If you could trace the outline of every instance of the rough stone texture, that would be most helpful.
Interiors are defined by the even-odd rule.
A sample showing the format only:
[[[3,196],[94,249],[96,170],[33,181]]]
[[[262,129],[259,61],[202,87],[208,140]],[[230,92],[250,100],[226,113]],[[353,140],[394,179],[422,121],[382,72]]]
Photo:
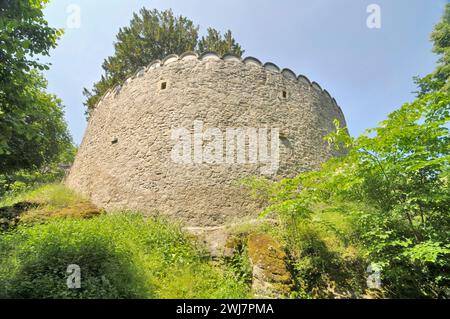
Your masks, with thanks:
[[[292,177],[299,172],[316,169],[334,153],[323,139],[334,127],[333,120],[338,119],[344,127],[345,121],[341,110],[328,93],[302,76],[296,79],[292,71],[286,69],[280,72],[272,64],[260,65],[257,60],[221,59],[210,54],[199,58],[187,54],[182,60],[172,56],[163,62],[152,63],[147,69],[141,69],[136,76],[117,87],[104,97],[91,115],[87,130],[75,161],[66,180],[68,186],[85,195],[97,206],[111,210],[125,209],[142,211],[150,215],[162,214],[190,226],[215,226],[238,221],[244,216],[248,217],[258,212],[260,205],[251,200],[235,182],[245,177],[261,175],[261,164],[178,164],[171,160],[171,151],[176,142],[171,139],[172,130],[183,127],[193,129],[194,120],[204,121],[204,129],[219,128],[224,132],[227,128],[279,128],[282,136],[280,146],[280,170],[270,178]],[[166,89],[161,89],[162,82],[166,82]]]
[[[214,260],[218,260],[223,257],[225,257],[225,252],[224,252],[226,244],[229,238],[229,234],[226,230],[226,226],[220,226],[216,227],[188,227],[183,229],[193,236],[197,241],[203,244],[210,257]]]
[[[207,227],[184,227],[183,230],[190,234],[199,242],[203,244],[210,257],[214,260],[219,260],[222,258],[231,258],[236,252],[236,248],[240,245],[243,240],[247,241],[247,238],[252,231],[264,223],[268,223],[274,227],[278,226],[278,220],[263,218],[256,218],[258,219],[243,220],[239,223],[229,224],[223,226]],[[246,229],[239,229],[243,227]]]
[[[252,288],[257,297],[270,298],[275,298],[286,297],[292,289],[293,283],[291,275],[286,266],[287,257],[280,244],[271,237],[266,234],[251,234],[248,239],[248,248],[249,256],[253,269],[253,281]]]

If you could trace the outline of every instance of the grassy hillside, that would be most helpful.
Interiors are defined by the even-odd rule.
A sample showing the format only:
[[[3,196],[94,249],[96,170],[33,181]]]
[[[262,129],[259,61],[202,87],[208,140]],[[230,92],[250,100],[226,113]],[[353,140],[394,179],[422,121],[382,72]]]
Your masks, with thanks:
[[[287,263],[294,282],[293,289],[289,296],[293,298],[361,298],[365,290],[364,264],[359,250],[352,244],[348,237],[351,233],[349,223],[338,213],[318,208],[313,221],[275,224],[260,223],[253,225],[240,225],[227,230],[228,234],[237,247],[232,255],[214,262],[196,238],[184,232],[181,227],[159,219],[147,219],[138,213],[127,212],[111,214],[98,209],[82,197],[58,184],[52,184],[3,199],[0,203],[0,217],[4,230],[0,234],[0,298],[251,298],[251,269],[248,258],[247,239],[250,233],[265,233],[278,240],[284,248],[288,257]],[[81,266],[82,289],[68,289],[66,282],[68,276],[67,267],[72,264]]]
[[[50,185],[1,201],[0,207],[10,207],[24,202],[37,204],[22,212],[18,218],[18,222],[10,225],[0,236],[0,298],[242,298],[251,297],[249,286],[240,281],[231,269],[211,265],[208,256],[179,227],[160,220],[148,219],[137,213],[122,213],[111,215],[105,213],[84,215],[82,209],[76,209],[86,203],[84,199],[60,185]],[[72,264],[81,266],[82,289],[68,289],[66,284],[67,276],[67,267]],[[70,213],[60,214],[65,211]]]

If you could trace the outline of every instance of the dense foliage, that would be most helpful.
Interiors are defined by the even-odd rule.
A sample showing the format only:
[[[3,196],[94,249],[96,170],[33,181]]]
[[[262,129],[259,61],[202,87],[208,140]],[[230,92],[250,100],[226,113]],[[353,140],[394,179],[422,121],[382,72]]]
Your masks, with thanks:
[[[208,28],[206,38],[204,35],[198,43],[197,52],[200,54],[206,52],[216,52],[223,55],[227,53],[232,53],[240,57],[243,55],[244,51],[241,47],[232,36],[232,32],[229,30],[222,36],[220,32],[212,28]]]
[[[437,24],[431,36],[431,39],[433,43],[433,52],[440,56],[436,70],[431,74],[423,78],[416,77],[416,81],[419,87],[419,95],[439,90],[448,94],[450,94],[450,4],[446,4],[445,11],[441,22]]]
[[[447,90],[448,78],[440,78],[449,67],[447,56],[450,45],[450,21],[448,17],[450,5],[448,5],[443,21],[432,35],[435,42],[435,51],[443,55],[436,71],[431,75],[419,80],[420,91],[417,100],[406,104],[392,114],[376,128],[369,130],[357,138],[350,137],[346,129],[338,126],[336,132],[327,137],[334,147],[347,149],[348,155],[328,161],[319,172],[303,173],[292,179],[286,179],[273,184],[263,180],[248,181],[258,195],[269,201],[265,213],[276,212],[283,217],[287,241],[295,241],[293,229],[299,223],[313,228],[317,221],[323,215],[318,207],[326,207],[326,211],[334,211],[350,221],[351,227],[342,233],[344,238],[361,249],[366,260],[374,264],[381,272],[384,293],[391,297],[448,297],[450,293],[450,192],[449,184],[450,138],[449,130],[450,110],[450,96]],[[292,247],[304,245],[306,240],[299,240]],[[317,253],[317,247],[308,255]]]
[[[139,13],[134,14],[129,26],[120,29],[114,44],[115,52],[113,56],[107,58],[102,66],[105,73],[100,80],[94,84],[92,90],[85,89],[84,94],[87,99],[85,103],[88,113],[93,109],[100,98],[112,87],[124,81],[141,67],[146,66],[152,61],[165,58],[168,54],[181,54],[187,51],[196,51],[200,53],[207,51],[215,51],[220,54],[233,53],[239,56],[243,55],[243,50],[233,37],[231,31],[227,31],[224,35],[212,28],[208,28],[208,34],[199,40],[199,28],[188,18],[181,16],[175,16],[171,10],[161,11],[142,8]]]
[[[72,146],[71,140],[64,117],[61,101],[54,96],[45,92],[47,84],[43,77],[34,70],[27,75],[27,81],[17,93],[27,95],[28,100],[21,105],[27,108],[17,113],[8,113],[9,118],[14,117],[20,118],[24,126],[20,132],[12,132],[7,138],[7,143],[9,146],[9,151],[0,154],[0,173],[8,173],[23,169],[33,169],[42,167],[47,164],[49,164]]]
[[[42,10],[47,1],[13,0],[1,1],[0,8],[0,138],[0,184],[12,184],[15,175],[42,169],[47,169],[65,153],[73,152],[73,147],[64,117],[61,101],[54,96],[46,92],[47,83],[40,73],[41,70],[47,69],[48,65],[39,62],[35,55],[45,56],[49,54],[49,50],[55,47],[61,31],[50,27],[44,19]],[[4,189],[0,185],[0,195]]]
[[[350,149],[348,155],[332,160],[325,164],[319,172],[306,173],[274,184],[263,183],[270,202],[267,212],[275,211],[286,217],[287,225],[299,218],[308,223],[318,204],[326,205],[328,210],[335,210],[352,219],[353,228],[351,232],[356,244],[364,249],[369,260],[379,265],[383,270],[384,287],[390,296],[401,297],[415,297],[419,296],[442,297],[448,292],[450,277],[450,217],[449,161],[450,157],[448,122],[450,113],[450,97],[443,93],[430,93],[392,113],[379,127],[356,139],[350,138],[345,129],[340,129],[328,138]]]

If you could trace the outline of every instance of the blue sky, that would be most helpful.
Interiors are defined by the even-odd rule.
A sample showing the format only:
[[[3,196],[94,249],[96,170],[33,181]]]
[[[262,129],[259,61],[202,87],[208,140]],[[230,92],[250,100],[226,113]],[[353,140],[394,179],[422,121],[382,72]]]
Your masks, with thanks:
[[[368,128],[373,127],[395,109],[414,98],[412,92],[416,89],[411,78],[416,75],[426,75],[434,69],[437,58],[431,51],[432,45],[429,40],[433,27],[441,18],[446,0],[226,0],[57,0],[53,0],[45,10],[46,16],[51,26],[65,28],[65,34],[47,61],[53,65],[46,75],[49,82],[49,91],[62,99],[66,108],[66,117],[75,142],[80,144],[86,125],[82,91],[84,87],[90,88],[102,75],[101,65],[104,59],[113,53],[113,43],[119,28],[128,25],[133,13],[142,7],[162,9],[172,8],[174,12],[188,17],[201,26],[202,34],[209,25],[224,32],[229,28],[246,51],[246,56],[254,56],[265,62],[270,61],[304,75],[317,82],[334,96],[344,112],[351,135],[358,135]],[[369,15],[366,11],[369,4],[378,4],[381,10],[381,29],[368,29],[366,22]],[[72,4],[78,5],[81,10],[80,28],[67,29],[68,7]]]

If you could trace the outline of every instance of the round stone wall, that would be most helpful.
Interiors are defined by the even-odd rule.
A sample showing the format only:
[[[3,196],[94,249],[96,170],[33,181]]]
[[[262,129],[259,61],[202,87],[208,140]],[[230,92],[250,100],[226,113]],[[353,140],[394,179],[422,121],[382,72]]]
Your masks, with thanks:
[[[179,57],[173,55],[139,70],[136,75],[106,94],[91,115],[86,132],[75,161],[66,180],[69,187],[87,196],[94,204],[112,211],[119,210],[139,211],[151,215],[163,215],[191,226],[211,226],[234,222],[259,213],[260,205],[249,198],[240,183],[243,178],[254,176],[264,176],[274,179],[294,176],[299,172],[316,169],[335,153],[322,138],[334,129],[333,121],[337,119],[345,126],[344,116],[333,98],[317,84],[287,69],[281,70],[272,63],[261,64],[256,58],[240,59],[230,54],[221,58],[211,52],[198,57],[190,52]]]

